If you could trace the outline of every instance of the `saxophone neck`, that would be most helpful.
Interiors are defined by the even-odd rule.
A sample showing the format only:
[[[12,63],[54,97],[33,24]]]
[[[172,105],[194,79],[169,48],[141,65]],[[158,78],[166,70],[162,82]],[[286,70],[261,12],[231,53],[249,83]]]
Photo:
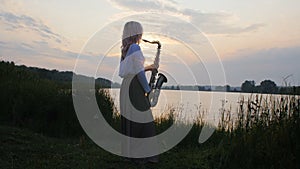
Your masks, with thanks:
[[[161,41],[156,40],[158,41],[151,41],[144,39],[142,39],[144,42],[152,44],[156,44],[159,46],[156,48],[161,49],[161,45],[162,46],[160,42]]]
[[[156,68],[159,68],[160,56],[160,50],[162,49],[158,48],[157,51],[156,56],[154,60],[154,64]]]
[[[161,44],[158,40],[157,43],[158,41],[157,45],[158,45],[157,49],[160,50],[161,48]]]

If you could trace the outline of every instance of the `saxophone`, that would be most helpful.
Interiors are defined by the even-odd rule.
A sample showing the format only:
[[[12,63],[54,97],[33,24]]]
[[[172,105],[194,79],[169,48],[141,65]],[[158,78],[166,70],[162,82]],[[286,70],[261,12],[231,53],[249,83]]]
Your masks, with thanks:
[[[163,84],[163,83],[167,82],[167,80],[166,76],[161,73],[158,73],[158,72],[160,57],[161,43],[158,41],[150,41],[143,39],[144,42],[152,44],[157,44],[157,51],[156,56],[154,62],[154,64],[156,68],[152,70],[150,79],[149,84],[151,91],[148,97],[149,97],[149,100],[151,107],[155,107],[157,105],[159,96],[160,95],[160,91]]]

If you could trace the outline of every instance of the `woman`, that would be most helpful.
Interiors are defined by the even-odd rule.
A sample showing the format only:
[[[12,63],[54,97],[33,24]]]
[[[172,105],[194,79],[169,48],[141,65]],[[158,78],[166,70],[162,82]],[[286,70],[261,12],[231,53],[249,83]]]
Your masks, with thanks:
[[[151,90],[149,86],[145,75],[145,71],[154,69],[156,67],[152,65],[144,67],[144,63],[145,59],[139,45],[142,39],[143,29],[141,24],[135,21],[131,21],[126,23],[124,27],[122,39],[121,55],[121,59],[119,72],[119,76],[123,78],[120,91],[120,100],[121,122],[121,129],[123,134],[132,138],[145,138],[155,136],[155,128],[152,114],[149,101],[147,95]],[[143,146],[133,145],[129,142],[127,142],[122,144],[122,150],[124,155],[128,156],[135,157],[134,152],[140,152],[143,150]],[[157,156],[153,157],[145,158],[131,158],[131,160],[137,163],[158,162]]]

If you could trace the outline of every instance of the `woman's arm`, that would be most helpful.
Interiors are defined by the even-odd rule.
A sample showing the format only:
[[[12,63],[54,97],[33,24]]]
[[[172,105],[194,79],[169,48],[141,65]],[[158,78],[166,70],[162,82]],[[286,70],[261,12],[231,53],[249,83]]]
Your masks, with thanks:
[[[145,93],[149,93],[151,90],[149,86],[148,82],[146,78],[145,73],[146,72],[142,71],[138,73],[137,76],[137,77],[145,92]]]

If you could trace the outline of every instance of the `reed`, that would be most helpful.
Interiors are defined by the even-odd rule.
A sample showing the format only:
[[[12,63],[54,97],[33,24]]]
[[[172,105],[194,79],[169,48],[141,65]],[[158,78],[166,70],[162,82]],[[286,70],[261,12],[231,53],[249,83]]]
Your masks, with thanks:
[[[177,147],[182,149],[187,149],[191,148],[200,150],[210,151],[211,155],[208,160],[211,168],[300,168],[300,160],[300,97],[293,95],[283,95],[278,98],[272,95],[265,97],[259,94],[253,95],[248,98],[242,97],[239,100],[239,105],[234,113],[232,107],[225,109],[224,103],[220,110],[220,116],[219,123],[213,135],[208,141],[201,145],[197,141],[204,124],[206,124],[205,119],[206,112],[201,109],[201,105],[198,105],[196,109],[199,114],[193,123],[193,127],[187,136],[181,142]],[[178,122],[176,119],[183,109],[169,106],[169,113],[165,113],[163,117],[156,119],[157,128],[161,132],[168,128],[172,124]],[[187,123],[181,123],[181,125],[187,125]]]
[[[300,130],[299,117],[299,113],[300,101],[299,96],[282,96],[279,98],[271,95],[265,98],[260,95],[251,95],[246,101],[243,96],[239,101],[239,107],[237,113],[236,119],[227,120],[228,118],[221,119],[220,126],[221,130],[224,134],[224,137],[220,140],[222,141],[214,157],[214,161],[218,163],[220,168],[291,168],[299,168],[300,165],[298,160],[300,157],[300,144],[299,143],[300,139],[299,134]],[[228,126],[231,126],[230,130]],[[231,125],[234,124],[233,128]]]

